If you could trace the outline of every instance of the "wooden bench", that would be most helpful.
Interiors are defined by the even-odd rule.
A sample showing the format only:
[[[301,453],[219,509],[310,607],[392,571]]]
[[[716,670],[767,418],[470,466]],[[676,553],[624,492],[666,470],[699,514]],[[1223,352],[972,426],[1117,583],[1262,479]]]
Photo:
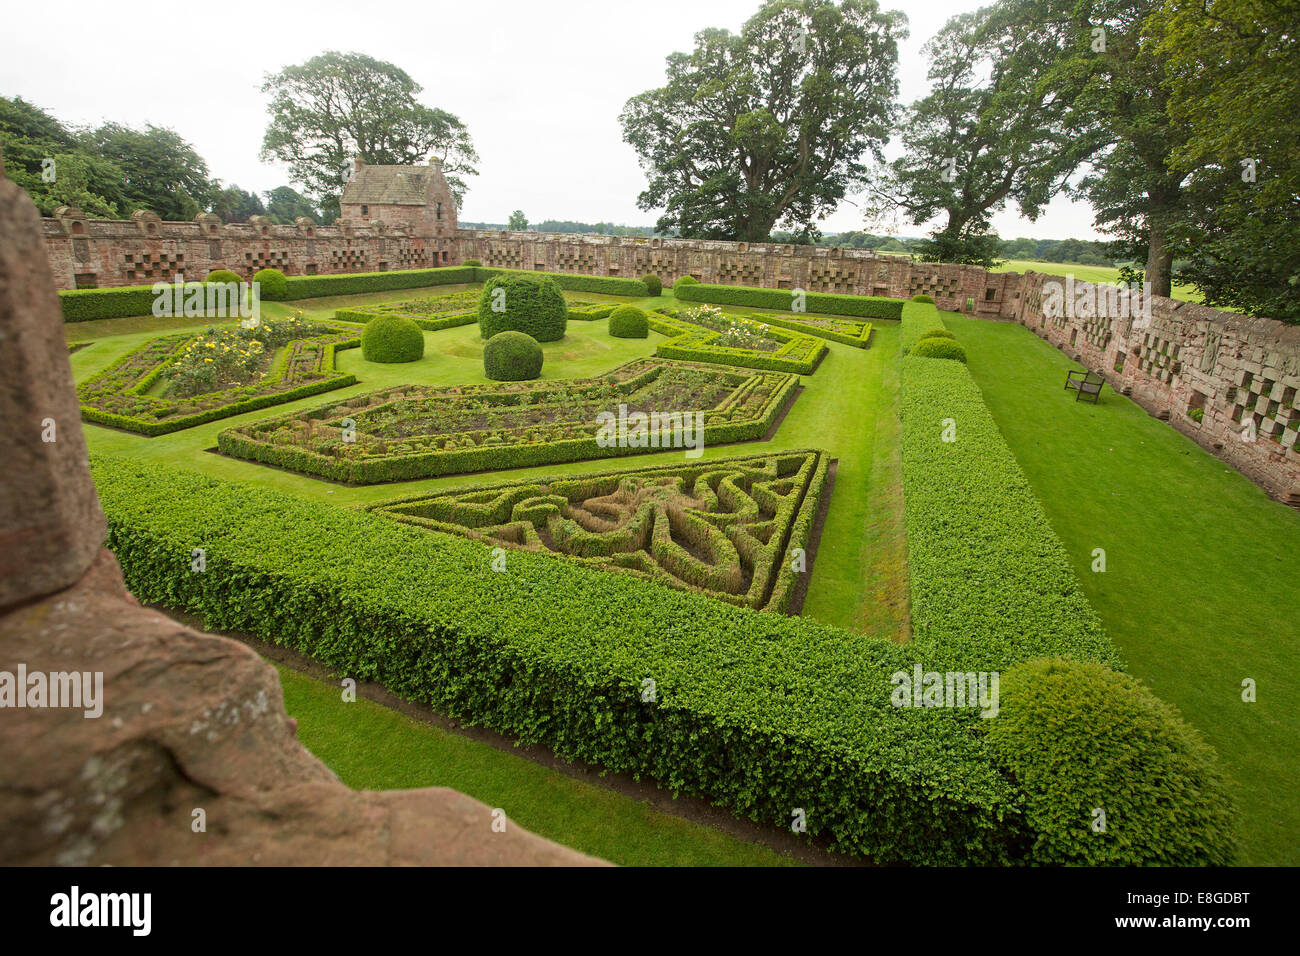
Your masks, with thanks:
[[[1094,404],[1098,402],[1101,389],[1106,380],[1099,374],[1092,371],[1072,370],[1067,373],[1067,379],[1065,385],[1066,390],[1074,389],[1076,393],[1075,401],[1078,402],[1086,396],[1090,396],[1087,400]]]

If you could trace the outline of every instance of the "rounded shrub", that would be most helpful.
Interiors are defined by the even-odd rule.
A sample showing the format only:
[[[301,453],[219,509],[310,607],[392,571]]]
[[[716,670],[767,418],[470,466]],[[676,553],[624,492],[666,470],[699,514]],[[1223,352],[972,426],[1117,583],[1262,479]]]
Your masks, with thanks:
[[[481,261],[474,259],[465,259],[461,265],[467,267],[481,267],[482,265]]]
[[[609,316],[609,334],[614,337],[627,338],[647,338],[649,333],[648,318],[645,312],[638,308],[628,305],[624,305],[615,309]]]
[[[391,315],[375,317],[366,323],[361,336],[363,358],[368,361],[380,363],[401,363],[419,360],[424,355],[424,339],[422,331],[413,320],[402,316]]]
[[[493,381],[523,381],[539,378],[543,363],[543,351],[537,340],[522,332],[507,330],[495,334],[486,342],[483,355],[485,376]]]
[[[217,283],[224,284],[234,282],[242,282],[242,278],[231,270],[219,269],[208,273],[204,280],[207,283]]]
[[[1223,866],[1231,861],[1235,849],[1233,808],[1213,752],[1176,712],[1133,678],[1093,662],[1039,658],[1016,665],[1001,675],[996,716],[985,722],[993,759],[1014,778],[1023,796],[1026,822],[1032,833],[1030,861],[1037,864]]]
[[[280,301],[286,299],[288,294],[287,277],[277,269],[266,268],[259,271],[253,276],[253,282],[260,284],[260,299],[268,301]]]
[[[932,338],[920,338],[911,349],[910,355],[930,358],[955,360],[966,363],[967,357],[964,348],[958,343],[945,338]]]
[[[921,334],[918,340],[933,339],[942,339],[955,340],[955,336],[950,330],[944,329],[932,329]]]
[[[521,332],[540,342],[556,341],[564,337],[567,323],[568,309],[562,291],[551,277],[522,274],[507,274],[493,277],[485,283],[479,301],[478,311],[480,330],[483,339],[489,339],[503,331]]]
[[[659,296],[662,292],[662,279],[656,274],[652,273],[648,273],[641,278],[647,287],[650,296]]]
[[[925,303],[934,304],[935,300],[929,294],[918,294],[913,296],[911,301]]]
[[[674,283],[673,287],[676,289],[688,285],[700,284],[698,280],[691,276],[686,275],[678,278]]]

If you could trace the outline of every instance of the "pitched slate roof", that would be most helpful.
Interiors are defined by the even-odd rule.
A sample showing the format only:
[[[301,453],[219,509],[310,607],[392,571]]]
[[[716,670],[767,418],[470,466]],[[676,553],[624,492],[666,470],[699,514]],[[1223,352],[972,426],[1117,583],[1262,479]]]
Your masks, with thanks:
[[[353,180],[345,185],[340,203],[361,203],[381,205],[426,205],[428,201],[427,189],[430,179],[431,169],[424,167],[369,165],[360,168]]]

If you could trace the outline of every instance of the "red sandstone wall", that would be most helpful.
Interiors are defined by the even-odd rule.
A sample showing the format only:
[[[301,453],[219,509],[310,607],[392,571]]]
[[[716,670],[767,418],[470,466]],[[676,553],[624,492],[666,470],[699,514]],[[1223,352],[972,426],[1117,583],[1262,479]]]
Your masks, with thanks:
[[[1153,297],[1149,325],[1143,317],[1048,318],[1043,309],[1043,284],[1049,281],[1066,282],[1064,277],[1031,273],[1017,279],[1021,288],[1015,318],[1084,366],[1102,374],[1112,386],[1265,488],[1270,494],[1294,506],[1300,506],[1300,328],[1264,318],[1251,318],[1169,298]],[[1252,419],[1256,425],[1254,441],[1243,438]],[[1188,414],[1194,408],[1202,409],[1203,419],[1198,422]]]

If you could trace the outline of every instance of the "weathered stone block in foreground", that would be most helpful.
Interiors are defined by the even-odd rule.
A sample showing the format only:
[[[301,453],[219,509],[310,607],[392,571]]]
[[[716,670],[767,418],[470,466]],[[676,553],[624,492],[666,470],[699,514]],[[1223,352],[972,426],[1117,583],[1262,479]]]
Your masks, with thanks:
[[[83,575],[104,542],[105,524],[89,473],[79,408],[63,333],[62,317],[40,231],[40,218],[26,193],[6,179],[0,178],[0,433],[3,437],[3,481],[0,485],[0,608],[69,586]]]

